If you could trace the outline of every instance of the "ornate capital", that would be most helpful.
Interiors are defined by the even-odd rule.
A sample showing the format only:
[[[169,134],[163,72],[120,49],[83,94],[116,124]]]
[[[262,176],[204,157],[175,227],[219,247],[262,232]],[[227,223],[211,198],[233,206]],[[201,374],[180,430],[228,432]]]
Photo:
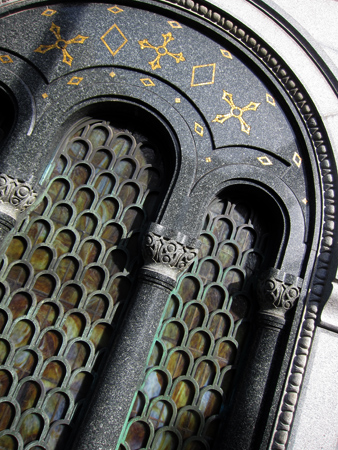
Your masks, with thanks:
[[[280,270],[272,268],[264,273],[258,281],[257,290],[258,301],[261,309],[261,311],[268,311],[273,312],[273,311],[284,314],[287,310],[291,309],[299,297],[303,280],[302,279],[291,274],[288,274]]]
[[[148,232],[145,236],[143,244],[143,254],[146,266],[150,267],[153,266],[154,270],[162,272],[161,266],[169,276],[173,277],[173,273],[177,278],[177,275],[187,269],[197,255],[200,242],[196,239],[191,239],[179,232],[174,231],[157,224],[152,224]]]
[[[18,213],[23,211],[27,208],[33,204],[36,199],[37,195],[33,190],[31,186],[26,182],[22,182],[16,179],[12,178],[5,174],[0,174],[0,202],[4,207],[0,208],[6,213],[13,217],[17,218],[16,217]]]

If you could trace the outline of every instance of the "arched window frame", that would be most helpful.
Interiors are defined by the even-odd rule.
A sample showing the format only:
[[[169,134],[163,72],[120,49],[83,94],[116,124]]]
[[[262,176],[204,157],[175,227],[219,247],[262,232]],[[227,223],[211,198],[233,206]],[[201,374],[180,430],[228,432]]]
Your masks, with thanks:
[[[320,141],[320,139],[317,139],[317,135],[316,137],[314,132],[313,135],[313,142],[314,142],[316,147],[320,147],[319,143],[318,145],[315,143]],[[318,224],[319,220],[317,218],[317,224],[316,222],[313,226],[313,228],[319,228]],[[304,139],[306,142],[307,140],[306,145],[310,145],[309,142],[305,136],[304,135]],[[290,234],[293,238],[295,235],[294,233],[290,233]],[[166,211],[164,211],[164,216],[165,218]],[[308,130],[310,126],[311,125],[308,125]],[[196,200],[197,202],[197,198],[196,196]],[[169,214],[168,211],[167,214]],[[295,221],[296,223],[298,222],[296,221]],[[292,228],[295,229],[295,228],[296,227]],[[200,12],[202,11],[201,9]],[[297,243],[297,238],[296,241]],[[184,231],[186,231],[185,229]],[[204,16],[204,13],[203,14]],[[304,115],[303,116],[304,118]],[[310,264],[311,266],[311,263]]]

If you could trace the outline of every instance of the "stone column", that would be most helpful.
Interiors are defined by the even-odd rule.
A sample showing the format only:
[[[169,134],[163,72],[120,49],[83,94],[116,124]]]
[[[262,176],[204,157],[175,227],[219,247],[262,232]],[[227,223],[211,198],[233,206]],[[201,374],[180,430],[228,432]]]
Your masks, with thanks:
[[[37,194],[33,190],[31,185],[26,182],[20,181],[2,173],[0,176],[0,250],[3,245],[6,237],[11,229],[14,227],[20,213],[24,211],[36,201]]]
[[[146,362],[161,318],[169,295],[175,286],[178,275],[186,270],[198,253],[197,247],[199,242],[180,233],[156,224],[152,224],[144,239],[143,250],[145,264],[141,270],[139,279],[134,298],[126,314],[118,336],[101,375],[86,416],[83,421],[73,448],[77,450],[115,450],[136,391],[143,376]]]
[[[233,406],[223,431],[220,432],[217,450],[256,450],[260,448],[260,439],[265,427],[265,423],[270,406],[271,400],[276,384],[275,369],[274,365],[279,366],[283,357],[279,348],[281,333],[285,324],[285,314],[295,303],[299,297],[302,280],[294,275],[284,273],[280,270],[272,268],[262,276],[257,285],[257,295],[259,307],[256,322],[256,327],[253,338],[247,357],[246,363],[242,365],[240,380],[236,390],[233,402]]]

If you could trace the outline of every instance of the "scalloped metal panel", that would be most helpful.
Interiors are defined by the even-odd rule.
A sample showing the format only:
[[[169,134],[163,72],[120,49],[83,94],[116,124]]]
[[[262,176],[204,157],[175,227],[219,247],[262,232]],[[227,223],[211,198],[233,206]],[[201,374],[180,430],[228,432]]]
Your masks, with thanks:
[[[139,134],[135,137],[127,131],[114,128],[107,121],[86,120],[79,125],[65,143],[61,152],[52,164],[47,189],[39,204],[25,220],[10,242],[1,267],[0,348],[0,449],[20,449],[34,442],[37,448],[56,449],[67,441],[71,428],[96,377],[99,364],[105,350],[111,341],[114,330],[128,302],[136,271],[139,265],[139,234],[149,220],[163,183],[163,166],[158,150]]]

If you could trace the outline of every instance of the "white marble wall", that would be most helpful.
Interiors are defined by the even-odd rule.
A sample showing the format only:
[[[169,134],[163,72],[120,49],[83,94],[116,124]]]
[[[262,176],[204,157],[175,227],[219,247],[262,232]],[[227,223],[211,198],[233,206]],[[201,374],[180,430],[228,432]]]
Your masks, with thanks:
[[[326,53],[338,68],[338,4],[337,0],[280,0],[276,1],[276,11],[285,10],[284,17],[290,16],[293,21],[297,21],[306,31]],[[268,3],[272,5],[273,2]]]

